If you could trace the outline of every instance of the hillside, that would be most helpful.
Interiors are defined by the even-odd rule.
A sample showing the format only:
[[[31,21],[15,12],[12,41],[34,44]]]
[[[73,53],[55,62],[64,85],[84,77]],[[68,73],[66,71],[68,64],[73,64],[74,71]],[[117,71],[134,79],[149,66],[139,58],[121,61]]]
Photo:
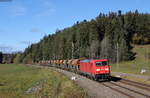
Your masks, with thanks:
[[[80,58],[83,57],[95,59],[100,58],[107,58],[112,62],[116,62],[117,58],[116,59],[117,51],[119,51],[119,60],[120,62],[133,60],[135,55],[132,51],[131,43],[140,45],[143,44],[149,44],[150,42],[150,22],[149,24],[150,19],[150,15],[146,13],[145,14],[141,13],[140,14],[137,10],[134,12],[128,12],[124,14],[119,10],[116,14],[116,12],[111,12],[108,14],[104,14],[100,13],[96,18],[89,21],[85,20],[81,21],[82,22],[77,21],[73,26],[65,28],[62,30],[58,30],[54,33],[44,37],[40,42],[33,44],[25,49],[25,50],[20,56],[20,54],[16,57],[15,61],[18,63],[36,63],[40,61],[41,60],[70,59]]]
[[[146,58],[145,59],[145,54],[150,53],[150,45],[134,45],[133,52],[137,53],[136,54],[135,56],[136,58],[132,61],[128,61],[119,63],[119,65],[117,68],[117,64],[113,64],[111,65],[112,71],[122,72],[129,73],[140,74],[141,70],[141,69],[145,69],[147,72],[144,73],[144,75],[150,75],[150,59]]]

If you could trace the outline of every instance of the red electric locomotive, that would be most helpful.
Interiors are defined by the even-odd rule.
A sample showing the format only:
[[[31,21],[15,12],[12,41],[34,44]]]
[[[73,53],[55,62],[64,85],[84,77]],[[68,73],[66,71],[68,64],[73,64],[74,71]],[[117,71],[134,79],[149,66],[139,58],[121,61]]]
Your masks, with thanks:
[[[96,60],[84,59],[86,60],[81,60],[80,63],[80,70],[79,68],[80,72],[81,73],[92,78],[96,80],[103,79],[110,79],[110,68],[108,64],[108,59],[102,59]]]

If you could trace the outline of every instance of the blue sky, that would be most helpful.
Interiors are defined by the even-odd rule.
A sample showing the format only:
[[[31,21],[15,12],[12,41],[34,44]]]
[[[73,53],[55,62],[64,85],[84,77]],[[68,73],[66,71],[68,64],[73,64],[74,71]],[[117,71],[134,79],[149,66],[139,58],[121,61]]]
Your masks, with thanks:
[[[139,10],[139,12],[148,13],[150,12],[150,0],[13,0],[10,2],[0,2],[0,51],[7,52],[18,51],[22,51],[28,46],[32,43],[35,43],[39,41],[45,35],[51,34],[55,32],[57,28],[58,29],[62,29],[66,27],[72,26],[76,21],[81,21],[85,19],[89,20],[94,18],[99,15],[100,12],[105,13],[111,12],[112,11],[117,12],[118,10],[122,10],[123,12]]]

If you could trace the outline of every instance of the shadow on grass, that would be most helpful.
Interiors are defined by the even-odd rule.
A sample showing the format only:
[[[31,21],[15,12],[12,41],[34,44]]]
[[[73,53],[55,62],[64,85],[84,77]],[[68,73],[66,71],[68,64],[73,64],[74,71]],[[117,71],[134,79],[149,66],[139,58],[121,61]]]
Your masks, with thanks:
[[[0,86],[5,86],[5,84],[4,83],[0,83]]]

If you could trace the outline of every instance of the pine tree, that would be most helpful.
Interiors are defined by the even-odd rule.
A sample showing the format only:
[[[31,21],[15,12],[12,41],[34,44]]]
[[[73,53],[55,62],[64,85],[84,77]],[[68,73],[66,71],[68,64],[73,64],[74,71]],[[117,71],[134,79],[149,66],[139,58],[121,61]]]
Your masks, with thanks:
[[[0,63],[4,62],[3,61],[3,54],[4,53],[0,52]]]

